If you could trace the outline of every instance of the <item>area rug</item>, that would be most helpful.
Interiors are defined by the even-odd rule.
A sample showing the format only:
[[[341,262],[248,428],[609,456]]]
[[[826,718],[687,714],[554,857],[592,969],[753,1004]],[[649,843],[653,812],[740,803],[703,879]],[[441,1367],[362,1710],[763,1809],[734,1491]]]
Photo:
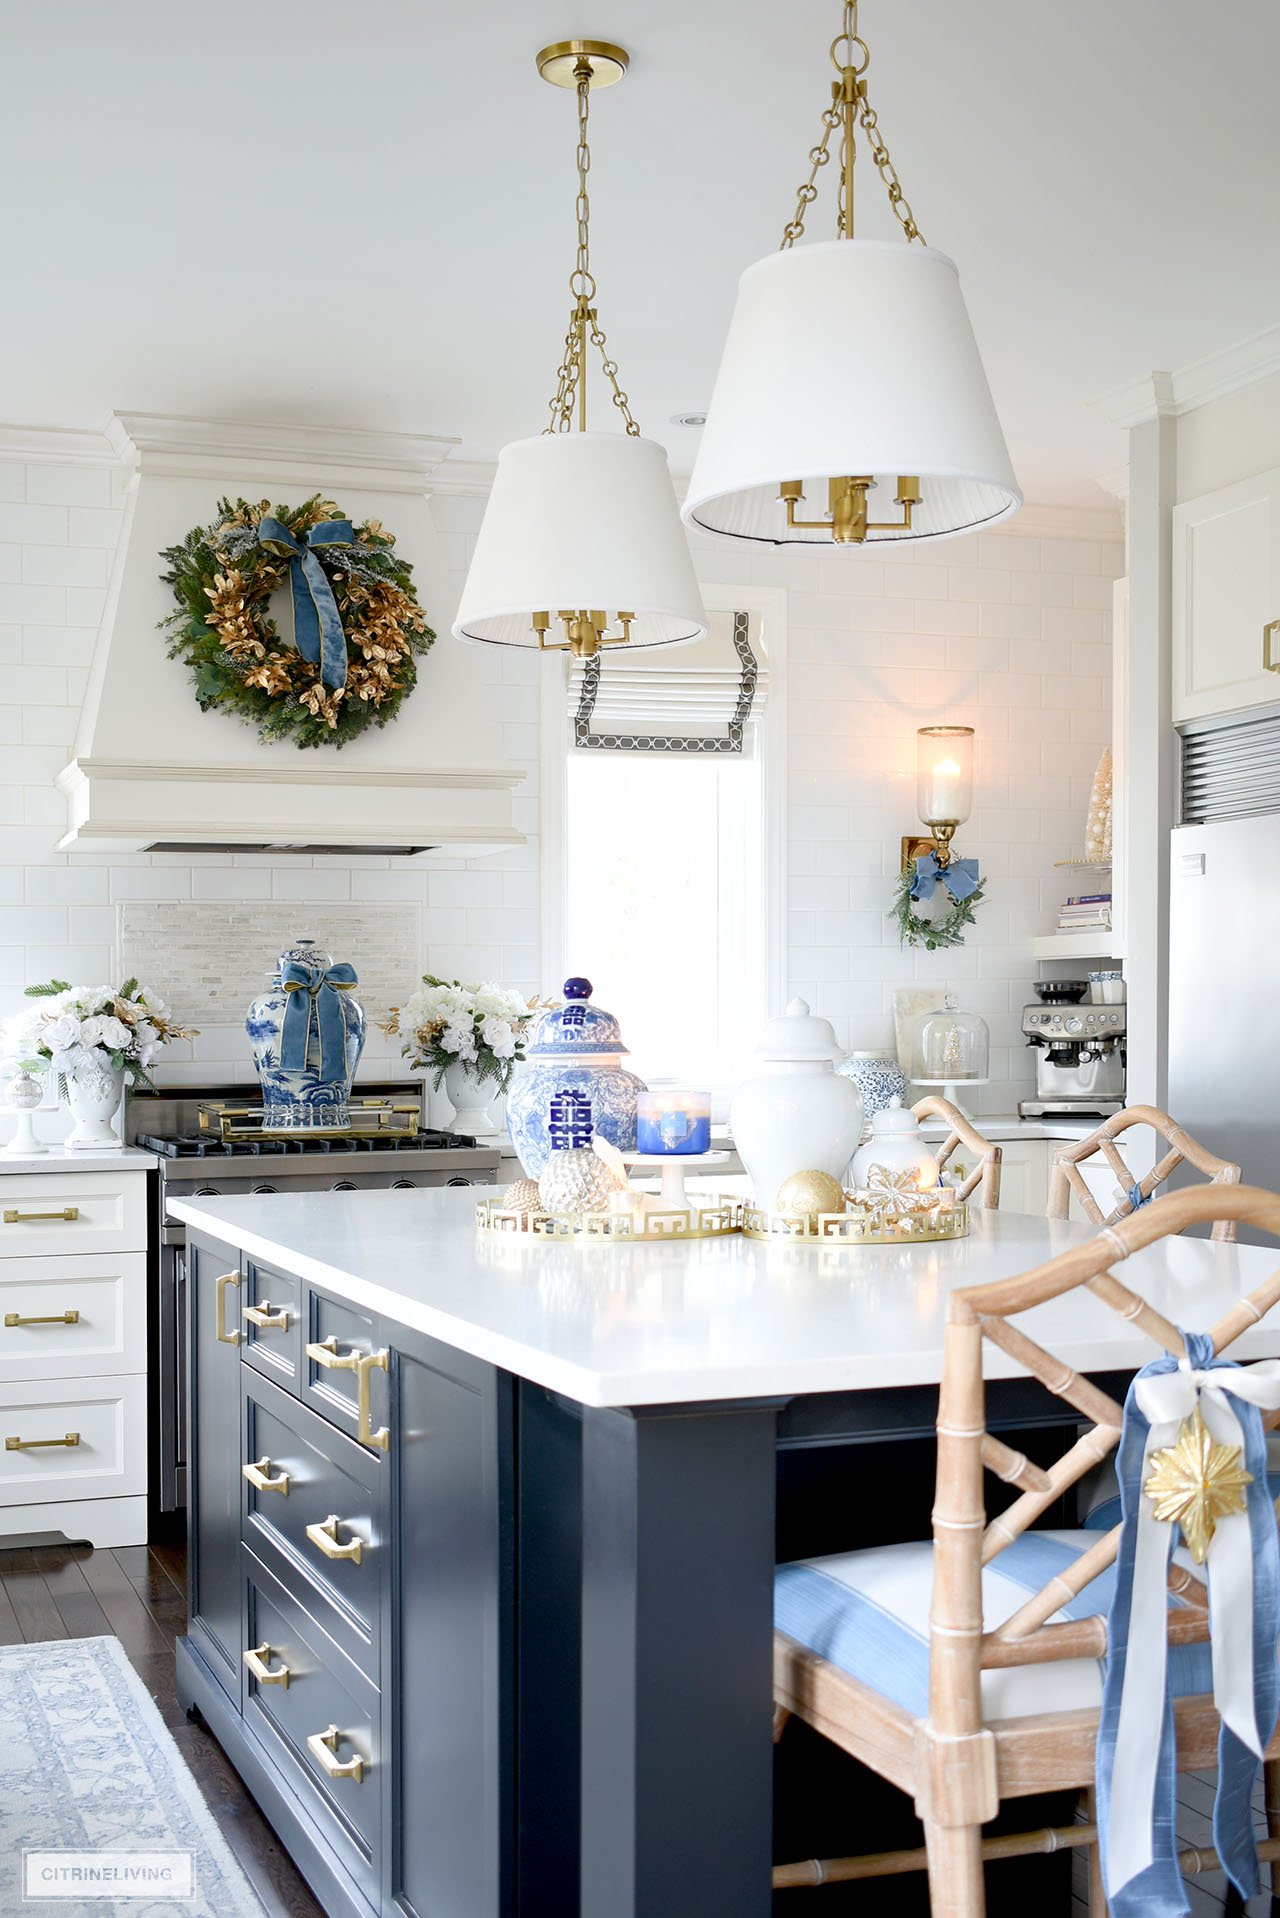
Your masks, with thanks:
[[[6,1918],[31,1918],[45,1910],[54,1918],[234,1918],[262,1918],[263,1907],[220,1833],[180,1752],[117,1639],[98,1637],[0,1648],[0,1913]],[[46,1895],[24,1898],[23,1858],[29,1851],[50,1855],[32,1862]],[[117,1895],[108,1886],[127,1886],[129,1895]],[[79,1885],[93,1888],[90,1896],[76,1895]]]

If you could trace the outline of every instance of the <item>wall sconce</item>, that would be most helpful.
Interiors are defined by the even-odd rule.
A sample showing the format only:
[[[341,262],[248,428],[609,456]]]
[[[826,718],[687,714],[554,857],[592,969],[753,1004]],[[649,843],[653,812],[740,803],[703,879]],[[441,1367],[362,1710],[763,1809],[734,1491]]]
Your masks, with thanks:
[[[914,859],[933,853],[940,869],[946,869],[951,863],[951,843],[958,826],[969,818],[972,810],[974,737],[973,727],[944,725],[920,728],[917,733],[917,811],[929,835],[905,835],[902,840],[902,866],[905,871]]]

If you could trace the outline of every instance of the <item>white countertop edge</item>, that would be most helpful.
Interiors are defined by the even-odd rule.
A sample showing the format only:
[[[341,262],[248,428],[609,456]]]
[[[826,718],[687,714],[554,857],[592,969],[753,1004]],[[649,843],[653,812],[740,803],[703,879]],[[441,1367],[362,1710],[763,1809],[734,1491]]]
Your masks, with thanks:
[[[150,1170],[161,1163],[157,1154],[135,1147],[123,1147],[117,1150],[80,1150],[52,1144],[43,1154],[7,1154],[0,1149],[0,1176],[17,1173],[25,1177],[41,1173],[100,1172],[122,1169],[132,1172]]]

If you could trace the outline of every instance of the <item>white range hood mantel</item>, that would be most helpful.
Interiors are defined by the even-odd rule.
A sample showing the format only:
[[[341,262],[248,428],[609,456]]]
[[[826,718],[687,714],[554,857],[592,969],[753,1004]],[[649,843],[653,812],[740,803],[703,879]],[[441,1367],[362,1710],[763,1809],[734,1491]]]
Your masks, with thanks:
[[[427,490],[453,442],[421,436],[117,413],[108,428],[111,444],[130,471],[124,525],[72,759],[55,781],[68,803],[68,828],[59,850],[257,850],[274,853],[445,852],[471,857],[524,844],[511,822],[511,795],[523,774],[503,763],[498,723],[491,715],[491,670],[482,654],[451,642],[456,595],[430,514]],[[418,684],[388,728],[371,730],[339,751],[260,743],[252,729],[230,715],[198,709],[186,663],[169,659],[159,624],[174,604],[162,580],[160,554],[196,525],[210,523],[222,495],[297,505],[316,490],[335,498],[353,520],[382,519],[413,568],[418,597],[438,641],[419,665]]]

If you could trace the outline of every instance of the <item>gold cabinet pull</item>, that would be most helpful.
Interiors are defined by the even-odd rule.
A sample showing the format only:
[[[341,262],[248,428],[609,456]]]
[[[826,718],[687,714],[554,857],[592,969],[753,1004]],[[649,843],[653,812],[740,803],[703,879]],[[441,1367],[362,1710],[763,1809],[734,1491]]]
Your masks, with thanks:
[[[288,1308],[280,1308],[277,1312],[271,1309],[269,1302],[264,1302],[263,1306],[246,1306],[242,1308],[242,1316],[259,1329],[268,1328],[288,1329],[289,1320]]]
[[[233,1345],[239,1345],[241,1334],[239,1328],[225,1329],[225,1296],[228,1289],[233,1287],[238,1288],[240,1281],[240,1273],[236,1271],[218,1276],[215,1285],[215,1327],[218,1341]]]
[[[68,1432],[63,1437],[31,1440],[24,1439],[19,1436],[6,1436],[4,1443],[6,1451],[14,1451],[54,1447],[65,1447],[70,1448],[80,1446],[81,1438],[79,1432]]]
[[[80,1315],[78,1309],[68,1309],[63,1312],[50,1315],[22,1315],[15,1313],[5,1313],[3,1323],[6,1328],[35,1325],[72,1325],[79,1322]]]
[[[259,1492],[278,1492],[287,1497],[289,1488],[289,1474],[285,1470],[274,1476],[271,1473],[271,1461],[267,1456],[255,1462],[242,1464],[242,1476]]]
[[[309,1735],[306,1739],[307,1748],[330,1779],[349,1778],[358,1783],[362,1782],[364,1768],[362,1759],[359,1755],[346,1762],[340,1761],[337,1755],[337,1748],[344,1735],[336,1725],[331,1724],[323,1733]]]
[[[1262,632],[1262,662],[1263,670],[1280,673],[1280,632],[1280,620],[1274,620],[1264,625]]]
[[[373,1429],[371,1419],[371,1375],[374,1370],[389,1371],[389,1354],[385,1348],[378,1352],[359,1355],[357,1363],[358,1398],[357,1421],[357,1439],[367,1446],[384,1452],[389,1449],[390,1435],[388,1428]]]
[[[306,1537],[327,1558],[333,1560],[347,1560],[359,1565],[362,1561],[363,1541],[356,1536],[344,1545],[338,1541],[338,1528],[344,1521],[332,1513],[324,1521],[306,1525]]]
[[[52,1221],[63,1222],[76,1222],[79,1217],[79,1208],[75,1206],[68,1206],[60,1209],[47,1211],[24,1211],[14,1208],[5,1208],[3,1212],[3,1222],[7,1224]]]
[[[287,1689],[291,1673],[290,1668],[282,1662],[275,1670],[269,1669],[266,1662],[272,1655],[273,1648],[266,1642],[254,1648],[247,1648],[242,1655],[243,1661],[259,1685],[280,1685]]]
[[[324,1341],[306,1343],[305,1355],[319,1367],[326,1370],[357,1371],[361,1355],[356,1349],[342,1355],[337,1352],[337,1335],[330,1335]]]

